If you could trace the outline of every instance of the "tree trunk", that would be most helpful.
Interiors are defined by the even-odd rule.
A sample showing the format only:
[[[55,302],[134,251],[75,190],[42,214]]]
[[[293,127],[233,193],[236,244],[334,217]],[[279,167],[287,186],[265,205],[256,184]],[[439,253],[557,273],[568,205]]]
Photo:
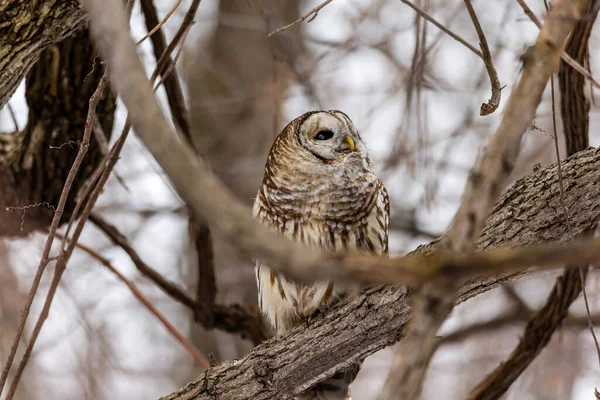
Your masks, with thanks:
[[[42,229],[49,225],[67,175],[77,153],[79,141],[83,134],[89,99],[96,87],[103,72],[97,53],[89,39],[87,30],[81,30],[56,45],[52,45],[42,52],[39,60],[29,72],[26,81],[26,98],[29,109],[28,122],[23,131],[11,133],[0,133],[0,236],[14,236],[25,235],[36,229]],[[102,158],[98,142],[92,138],[89,150],[77,176],[63,216],[67,220],[74,205],[77,190]],[[115,105],[115,96],[107,90],[98,105],[96,115],[107,138],[111,134]]]

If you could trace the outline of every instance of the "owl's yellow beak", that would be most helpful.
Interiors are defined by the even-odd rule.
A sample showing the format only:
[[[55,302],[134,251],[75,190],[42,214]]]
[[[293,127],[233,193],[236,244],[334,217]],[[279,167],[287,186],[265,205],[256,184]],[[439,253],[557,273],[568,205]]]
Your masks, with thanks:
[[[354,141],[350,136],[346,136],[346,141],[352,151],[353,149],[354,151],[355,145]]]

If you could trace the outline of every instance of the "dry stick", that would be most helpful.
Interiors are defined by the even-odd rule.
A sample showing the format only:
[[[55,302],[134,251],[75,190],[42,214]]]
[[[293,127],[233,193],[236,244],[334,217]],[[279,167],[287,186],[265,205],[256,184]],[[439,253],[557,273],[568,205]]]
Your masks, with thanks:
[[[186,39],[190,29],[194,22],[193,21],[188,25],[186,26],[182,35],[181,40],[182,45],[179,47],[173,60],[166,64],[169,67],[160,75],[162,75],[161,79],[156,84],[153,91],[157,91],[161,84],[165,82],[173,76],[172,74],[175,70],[177,62],[184,49],[183,43],[184,43]],[[191,144],[191,138],[189,138],[190,146]]]
[[[72,165],[63,187],[55,213],[49,229],[49,233],[44,247],[39,265],[33,280],[27,300],[21,314],[21,318],[15,335],[12,343],[10,352],[4,365],[0,379],[0,395],[4,387],[8,374],[14,360],[15,355],[22,336],[27,319],[45,269],[49,262],[49,256],[56,233],[58,227],[64,211],[66,202],[75,178],[89,147],[89,140],[91,136],[95,114],[96,107],[108,82],[108,73],[105,71],[95,91],[89,101],[89,107],[83,134],[82,141],[75,159]],[[11,397],[9,392],[8,400]]]
[[[142,43],[148,38],[155,34],[164,25],[177,9],[182,2],[182,0],[177,0],[171,9],[160,22],[157,21],[152,29],[148,28],[149,29],[148,33],[137,42],[136,45],[140,45]],[[148,4],[148,2],[152,3],[152,0],[141,1],[142,5],[142,9],[144,9],[144,3]],[[154,15],[156,15],[156,10],[152,4],[154,11]],[[143,10],[144,14],[147,13]]]
[[[192,144],[188,110],[185,105],[183,94],[177,73],[177,71],[173,71],[165,81],[164,86],[169,106],[175,125],[190,144]],[[153,51],[157,63],[164,56],[167,60],[167,64],[172,64],[171,52],[167,51],[167,46],[165,36],[160,28],[156,34],[151,37]],[[140,2],[142,11],[144,15],[147,29],[159,24],[156,9],[152,0],[141,0]],[[183,28],[186,32],[188,23]],[[191,12],[196,12],[192,9]]]
[[[55,267],[55,272],[50,285],[48,293],[41,312],[37,320],[31,335],[30,340],[15,375],[6,400],[11,400],[16,392],[21,377],[30,357],[37,339],[48,316],[57,289],[68,262],[75,246],[72,244],[66,249],[61,249],[58,261]],[[115,164],[118,159],[118,155],[126,137],[127,130],[117,142],[108,157],[108,164],[104,174],[100,176],[97,186],[91,194],[90,199],[83,211],[79,223],[76,227],[71,240],[76,243],[83,230],[83,227],[92,208]]]
[[[98,214],[92,213],[89,218],[91,222],[110,238],[113,243],[123,249],[128,255],[138,270],[151,280],[167,294],[179,302],[193,309],[195,303],[194,299],[190,296],[181,288],[176,284],[166,279],[156,270],[144,262],[137,252],[133,248],[129,243],[128,239],[115,227]]]
[[[576,21],[587,7],[584,0],[567,2],[558,0],[551,11],[552,17],[546,21],[531,52],[531,59],[525,64],[522,76],[515,90],[510,97],[500,125],[489,141],[484,156],[480,158],[470,173],[463,196],[463,201],[443,239],[440,243],[441,247],[458,251],[470,251],[482,228],[486,219],[513,167],[518,154],[522,136],[532,120],[549,78],[558,67],[563,47]],[[380,398],[384,400],[396,398],[419,398],[425,374],[436,347],[435,334],[452,309],[454,293],[446,288],[427,286],[420,295],[415,295],[413,302],[413,320],[407,329],[406,338],[400,345],[393,365]]]
[[[483,61],[491,83],[492,89],[492,96],[487,103],[483,103],[480,109],[480,115],[484,116],[493,113],[498,107],[500,103],[502,86],[501,88],[498,75],[493,64],[492,57],[486,38],[475,12],[469,0],[464,0],[476,30],[480,43],[481,51],[479,51],[459,36],[429,15],[427,12],[411,2],[406,0],[400,0],[405,4],[412,8],[422,17],[433,24],[441,30],[469,49]]]
[[[76,243],[76,246],[100,262],[114,274],[120,280],[125,283],[135,297],[160,321],[167,330],[182,346],[190,355],[198,366],[205,369],[210,368],[207,358],[186,339],[152,304],[135,285],[123,275],[111,264],[109,260],[104,257],[91,248],[80,243]]]
[[[480,114],[482,116],[488,115],[494,112],[500,104],[502,87],[501,89],[498,75],[493,63],[492,56],[484,33],[474,9],[470,0],[464,0],[466,6],[469,14],[472,20],[478,36],[482,54],[481,58],[483,60],[490,80],[492,95],[488,102],[481,105]]]
[[[28,345],[14,377],[6,400],[11,400],[16,392],[21,377],[30,357],[37,339],[48,316],[57,289],[68,262],[73,252],[75,245],[83,230],[83,228],[95,203],[116,163],[129,129],[127,128],[114,146],[108,157],[106,169],[100,177],[96,186],[92,192],[90,198],[83,211],[78,224],[70,240],[71,242],[67,249],[62,249],[59,258],[55,267],[55,271],[44,305],[32,332]]]
[[[7,103],[7,107],[12,120],[15,128],[15,131],[19,131],[20,130],[16,116],[12,106],[9,101],[9,103]]]
[[[530,318],[518,310],[511,313],[498,316],[493,319],[488,321],[478,322],[472,324],[458,329],[447,334],[439,338],[441,345],[453,344],[457,342],[462,342],[472,336],[480,334],[488,334],[490,335],[497,334],[498,329],[511,325],[528,323]],[[577,330],[585,330],[588,325],[588,320],[587,316],[576,317],[568,316],[559,324],[561,328],[565,328]],[[600,321],[600,315],[595,315],[592,320]]]
[[[285,26],[279,28],[275,30],[268,34],[268,38],[270,38],[274,35],[278,34],[297,24],[298,24],[313,15],[307,22],[308,23],[312,22],[317,16],[319,11],[334,0],[327,0],[310,10],[308,13],[302,16],[295,21]]]

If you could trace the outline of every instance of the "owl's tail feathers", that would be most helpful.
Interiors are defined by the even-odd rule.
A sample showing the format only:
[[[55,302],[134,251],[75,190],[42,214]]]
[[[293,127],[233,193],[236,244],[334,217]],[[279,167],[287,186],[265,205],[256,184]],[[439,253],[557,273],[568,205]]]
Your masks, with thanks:
[[[356,364],[343,371],[336,374],[330,378],[316,385],[296,398],[296,400],[345,400],[350,399],[350,385],[356,377],[360,369],[360,364]]]

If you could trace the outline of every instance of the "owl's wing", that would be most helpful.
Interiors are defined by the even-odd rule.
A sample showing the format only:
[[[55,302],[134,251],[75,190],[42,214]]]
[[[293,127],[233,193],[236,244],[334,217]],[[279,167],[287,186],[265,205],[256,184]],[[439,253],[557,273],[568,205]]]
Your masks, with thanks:
[[[390,205],[388,192],[382,182],[378,179],[374,205],[366,217],[363,222],[355,232],[356,238],[356,248],[360,248],[366,250],[371,253],[377,255],[383,255],[388,256],[389,252],[388,239],[389,234],[390,212]]]

